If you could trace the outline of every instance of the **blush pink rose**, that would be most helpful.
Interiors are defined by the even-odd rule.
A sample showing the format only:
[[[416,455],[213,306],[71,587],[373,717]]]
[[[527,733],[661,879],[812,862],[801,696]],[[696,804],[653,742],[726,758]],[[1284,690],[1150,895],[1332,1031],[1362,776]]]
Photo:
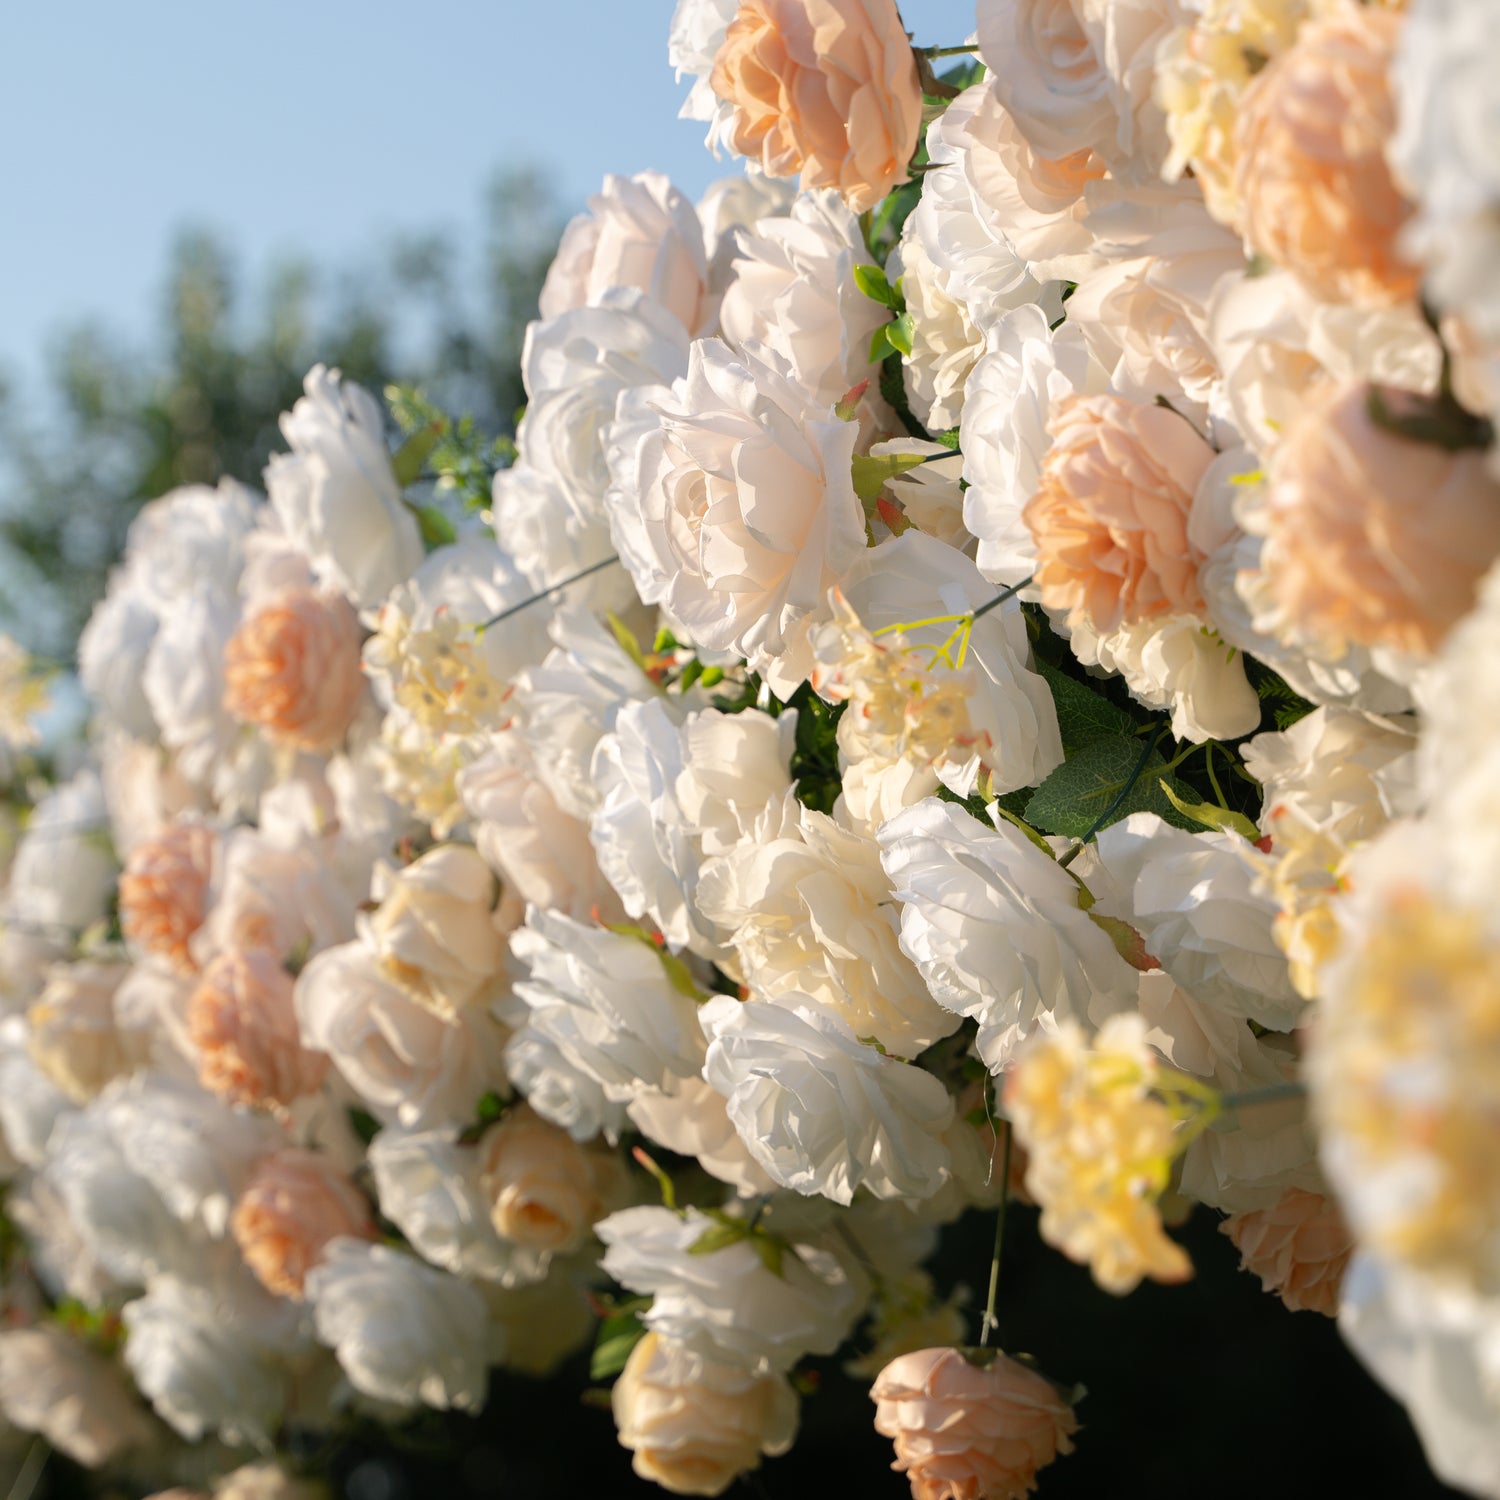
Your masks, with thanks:
[[[364,685],[361,667],[361,633],[357,617],[348,601],[334,592],[295,588],[274,595],[243,621],[224,648],[225,708],[236,718],[259,727],[273,743],[299,750],[328,751],[340,743],[358,708]]]
[[[1020,1363],[999,1353],[982,1369],[955,1348],[928,1348],[899,1356],[884,1368],[872,1386],[876,1430],[895,1442],[896,1460],[892,1467],[908,1476],[914,1500],[1017,1500],[1032,1493],[1036,1471],[1073,1448],[1070,1437],[1078,1425],[1072,1409],[1049,1381]]]
[[[126,938],[148,954],[163,959],[181,973],[195,973],[197,968],[188,943],[204,920],[215,845],[214,831],[199,824],[177,823],[137,844],[131,851],[119,882],[120,924]]]
[[[325,1245],[339,1236],[375,1237],[369,1204],[346,1175],[323,1154],[290,1147],[266,1158],[256,1167],[231,1216],[230,1229],[251,1271],[273,1295],[301,1299],[306,1275],[321,1261]]]
[[[1395,126],[1395,105],[1389,73],[1403,18],[1397,10],[1349,3],[1304,26],[1293,46],[1266,66],[1242,96],[1236,136],[1236,188],[1242,228],[1251,247],[1297,275],[1318,297],[1330,302],[1387,305],[1411,300],[1418,290],[1420,272],[1397,253],[1397,239],[1413,208],[1396,186],[1385,154]]]
[[[871,209],[897,184],[908,180],[907,164],[915,151],[921,126],[922,96],[915,60],[894,0],[744,0],[729,27],[710,74],[713,91],[733,108],[729,139],[734,150],[759,162],[770,176],[802,175],[803,189],[835,188],[856,213]]]
[[[294,979],[274,953],[263,949],[231,949],[218,955],[206,968],[187,1003],[185,1019],[189,1037],[197,1051],[201,1084],[222,1098],[243,1105],[284,1105],[319,1088],[328,1068],[328,1057],[303,1049],[293,1002]]]
[[[1021,514],[1036,543],[1038,558],[1034,574],[1046,607],[1083,619],[1101,635],[1144,619],[1177,614],[1204,614],[1206,607],[1197,578],[1204,555],[1189,540],[1187,520],[1198,483],[1215,455],[1213,448],[1174,411],[1110,395],[1074,396],[1057,401],[1047,427],[1053,441],[1044,461],[1039,486]]]
[[[1261,1278],[1263,1290],[1276,1293],[1290,1310],[1313,1310],[1330,1317],[1336,1317],[1344,1274],[1353,1248],[1353,1238],[1337,1205],[1329,1198],[1294,1187],[1286,1189],[1271,1207],[1236,1213],[1219,1226],[1241,1252],[1242,1267]]]
[[[1284,633],[1290,629],[1336,658],[1349,643],[1421,656],[1432,652],[1455,623],[1473,607],[1479,580],[1500,552],[1500,485],[1486,472],[1486,453],[1479,448],[1449,449],[1389,430],[1372,416],[1372,397],[1397,421],[1422,414],[1416,397],[1359,383],[1315,390],[1286,431],[1271,461],[1268,485],[1241,508],[1244,527],[1263,536],[1256,627]]]

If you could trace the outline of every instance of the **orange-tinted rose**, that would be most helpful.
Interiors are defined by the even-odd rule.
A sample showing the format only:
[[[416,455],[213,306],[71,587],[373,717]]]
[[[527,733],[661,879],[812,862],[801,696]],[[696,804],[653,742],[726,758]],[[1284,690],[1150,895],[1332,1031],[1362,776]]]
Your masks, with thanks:
[[[1049,1381],[1018,1362],[998,1353],[986,1368],[977,1367],[955,1348],[930,1348],[898,1356],[878,1376],[870,1392],[877,1405],[875,1430],[894,1441],[896,1460],[892,1467],[907,1474],[914,1500],[1017,1500],[1031,1493],[1036,1472],[1059,1455],[1072,1451],[1070,1436],[1078,1426],[1072,1409]]]
[[[374,1237],[369,1206],[350,1180],[327,1157],[315,1152],[292,1148],[276,1152],[258,1165],[232,1213],[230,1228],[249,1268],[274,1295],[300,1299],[306,1275],[319,1263],[325,1245],[338,1236]]]
[[[270,598],[243,621],[225,647],[225,706],[233,716],[261,728],[270,740],[297,750],[326,751],[341,741],[357,709],[363,689],[360,659],[361,635],[358,620],[347,600],[334,593],[290,588]]]
[[[744,0],[716,57],[710,83],[715,93],[734,108],[730,139],[734,149],[759,162],[772,177],[802,174],[803,188],[836,188],[857,213],[871,208],[897,184],[908,180],[907,165],[915,150],[921,125],[922,97],[915,60],[894,0]]]
[[[124,936],[147,953],[165,960],[180,972],[193,973],[197,967],[189,950],[189,941],[204,920],[215,842],[213,831],[199,824],[177,823],[137,844],[131,851],[119,882],[120,921]]]
[[[1187,521],[1196,487],[1215,453],[1188,423],[1172,411],[1111,395],[1075,396],[1057,402],[1047,427],[1054,440],[1044,461],[1038,489],[1022,513],[1039,554],[1034,575],[1046,607],[1082,617],[1101,635],[1149,617],[1204,613],[1205,607],[1197,576],[1203,556],[1188,540]]]
[[[1397,236],[1413,210],[1396,186],[1386,159],[1386,147],[1396,125],[1390,68],[1403,18],[1398,11],[1351,3],[1305,26],[1292,47],[1267,65],[1242,96],[1235,142],[1237,161],[1235,183],[1243,229],[1250,246],[1296,274],[1318,296],[1330,302],[1389,304],[1409,300],[1418,292],[1419,272],[1397,254]]]
[[[1336,1317],[1343,1276],[1353,1248],[1353,1238],[1336,1204],[1329,1198],[1297,1188],[1287,1188],[1270,1208],[1236,1213],[1219,1226],[1241,1252],[1243,1268],[1260,1277],[1264,1290],[1276,1293],[1290,1310],[1313,1310]]]
[[[186,1007],[185,1019],[191,1040],[198,1053],[200,1082],[221,1097],[240,1104],[286,1104],[319,1088],[328,1068],[328,1057],[303,1049],[293,1004],[293,979],[275,954],[262,949],[231,949],[219,955],[204,971]]]

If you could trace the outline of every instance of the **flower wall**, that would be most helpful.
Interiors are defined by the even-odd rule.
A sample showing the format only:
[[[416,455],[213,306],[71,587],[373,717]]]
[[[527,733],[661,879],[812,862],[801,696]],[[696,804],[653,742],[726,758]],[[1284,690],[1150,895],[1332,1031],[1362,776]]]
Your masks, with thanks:
[[[1286,1316],[1325,1317],[1408,1412],[1435,1474],[1468,1494],[1500,1497],[1500,927],[1496,923],[1500,480],[1493,28],[1476,0],[979,0],[971,38],[910,38],[893,0],[679,0],[666,45],[712,148],[745,161],[694,205],[656,172],[609,178],[565,233],[524,348],[525,407],[512,464],[491,475],[467,426],[312,369],[257,493],[230,481],[150,502],[77,650],[92,713],[87,745],[49,785],[28,771],[39,671],[13,648],[0,657],[0,720],[23,813],[0,907],[0,1118],[6,1179],[0,1407],[10,1425],[142,1492],[295,1498],[321,1493],[320,1459],[355,1431],[406,1431],[422,1410],[482,1411],[494,1371],[545,1377],[581,1349],[637,1473],[676,1494],[714,1495],[794,1446],[820,1360],[840,1358],[915,1500],[1011,1500],[1047,1483],[1112,1396],[1007,1339],[1007,1204],[1034,1204],[1041,1239],[1115,1296],[1195,1274],[1177,1227],[1211,1217]],[[948,1297],[930,1269],[961,1217],[992,1216],[995,1247]]]

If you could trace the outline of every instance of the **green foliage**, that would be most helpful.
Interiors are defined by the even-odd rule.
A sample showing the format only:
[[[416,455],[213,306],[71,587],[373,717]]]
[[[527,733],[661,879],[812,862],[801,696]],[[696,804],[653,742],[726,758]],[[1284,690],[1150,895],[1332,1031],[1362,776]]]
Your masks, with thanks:
[[[1035,668],[1046,681],[1053,695],[1065,755],[1070,755],[1100,740],[1130,735],[1138,725],[1131,715],[1098,692],[1064,673],[1046,661],[1038,660]]]
[[[649,1297],[630,1298],[600,1322],[590,1362],[590,1378],[596,1381],[610,1379],[623,1369],[631,1353],[646,1331],[640,1314],[652,1305]]]
[[[905,311],[904,298],[900,291],[890,285],[884,270],[878,266],[869,264],[855,265],[853,275],[856,285],[863,295],[898,313]]]
[[[1315,705],[1300,696],[1273,670],[1252,657],[1244,658],[1247,676],[1263,705],[1263,727],[1285,730],[1313,711]],[[1264,724],[1266,715],[1271,719],[1271,725]]]
[[[514,440],[505,434],[486,436],[471,413],[453,419],[436,408],[421,388],[413,384],[393,384],[386,387],[385,395],[398,428],[408,439],[396,455],[398,478],[402,484],[414,483],[425,474],[433,479],[439,492],[452,495],[468,510],[482,509],[490,504],[494,473],[512,464],[518,455]],[[409,450],[420,454],[417,470],[408,478],[402,472],[400,459]]]
[[[842,789],[838,760],[837,725],[846,705],[829,705],[804,683],[785,705],[797,710],[798,716],[790,770],[798,799],[806,806],[824,813],[830,812]]]
[[[1182,789],[1168,773],[1166,764],[1154,749],[1142,762],[1143,740],[1114,736],[1091,741],[1054,770],[1029,799],[1024,816],[1027,822],[1046,833],[1077,839],[1084,838],[1123,790],[1125,794],[1102,826],[1106,827],[1135,812],[1153,812],[1177,826],[1196,826],[1176,810],[1160,784],[1164,780],[1181,796]]]

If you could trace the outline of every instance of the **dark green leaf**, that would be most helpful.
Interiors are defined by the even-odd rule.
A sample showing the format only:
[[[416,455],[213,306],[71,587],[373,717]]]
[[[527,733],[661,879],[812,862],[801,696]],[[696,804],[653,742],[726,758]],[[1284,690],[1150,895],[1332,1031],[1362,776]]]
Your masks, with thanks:
[[[1131,716],[1098,693],[1044,661],[1037,661],[1036,668],[1047,682],[1053,696],[1065,755],[1070,755],[1101,739],[1117,738],[1130,735],[1137,725]]]
[[[1138,738],[1113,737],[1095,740],[1074,754],[1046,778],[1028,802],[1024,818],[1043,832],[1078,839],[1084,837],[1140,768],[1133,785],[1110,814],[1106,827],[1135,812],[1150,811],[1177,826],[1195,827],[1175,809],[1159,783],[1167,774],[1165,764],[1155,751],[1141,764],[1142,741]],[[1180,795],[1181,787],[1169,778],[1169,782]]]

